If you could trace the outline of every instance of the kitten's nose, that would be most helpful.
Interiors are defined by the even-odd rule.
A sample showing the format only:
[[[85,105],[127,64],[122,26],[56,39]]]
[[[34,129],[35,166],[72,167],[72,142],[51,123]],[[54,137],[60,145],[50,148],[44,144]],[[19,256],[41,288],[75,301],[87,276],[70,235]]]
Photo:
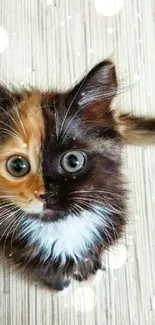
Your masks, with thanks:
[[[40,193],[39,196],[39,197],[43,202],[47,204],[51,202],[56,200],[56,193],[51,194],[50,192],[50,194],[45,192],[44,193]]]
[[[39,196],[39,198],[43,200],[44,201],[48,200],[47,199],[47,195],[48,197],[47,193],[40,193]]]

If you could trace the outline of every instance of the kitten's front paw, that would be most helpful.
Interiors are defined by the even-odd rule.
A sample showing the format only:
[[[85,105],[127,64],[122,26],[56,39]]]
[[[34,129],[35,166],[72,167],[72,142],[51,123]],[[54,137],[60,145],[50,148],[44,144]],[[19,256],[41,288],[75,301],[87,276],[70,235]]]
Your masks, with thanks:
[[[71,281],[70,279],[65,279],[67,280],[61,279],[56,281],[55,282],[46,280],[44,281],[45,285],[50,286],[53,290],[60,291],[64,290],[65,289],[70,285]]]
[[[94,264],[92,271],[92,274],[96,274],[97,271],[101,269],[102,269],[102,265],[100,261],[96,261]]]
[[[54,284],[54,289],[58,291],[61,291],[65,289],[70,285],[71,281],[72,280],[60,280]]]
[[[94,276],[98,270],[102,269],[102,265],[100,261],[98,260],[99,261],[95,261],[92,269],[88,271],[87,270],[86,268],[84,271],[83,267],[81,270],[77,271],[75,271],[74,276],[73,274],[74,279],[81,282],[81,281],[85,281],[89,279],[88,278],[93,274]]]

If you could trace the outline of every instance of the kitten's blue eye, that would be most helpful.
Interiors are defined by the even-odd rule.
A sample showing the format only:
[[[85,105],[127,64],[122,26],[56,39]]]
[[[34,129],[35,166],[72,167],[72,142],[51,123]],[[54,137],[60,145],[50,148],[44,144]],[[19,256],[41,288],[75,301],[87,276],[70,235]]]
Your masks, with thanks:
[[[84,167],[86,160],[85,154],[83,152],[75,150],[71,150],[73,151],[68,151],[68,152],[64,154],[61,160],[61,166],[64,171],[70,173],[76,173],[78,172]]]
[[[30,172],[30,164],[28,160],[25,157],[16,155],[17,156],[12,156],[9,158],[8,159],[6,163],[6,168],[9,174],[15,177],[22,177],[26,175]]]

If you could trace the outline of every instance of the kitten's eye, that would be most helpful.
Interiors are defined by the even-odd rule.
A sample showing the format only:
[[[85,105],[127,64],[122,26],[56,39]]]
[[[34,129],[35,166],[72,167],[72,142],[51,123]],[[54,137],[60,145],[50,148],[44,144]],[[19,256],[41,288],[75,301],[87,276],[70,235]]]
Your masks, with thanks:
[[[6,164],[6,168],[9,174],[15,177],[22,177],[26,175],[30,172],[30,164],[28,160],[24,157],[20,156],[12,156],[7,160]]]
[[[83,152],[75,150],[71,151],[69,151],[63,155],[62,159],[61,160],[61,166],[65,172],[72,173],[76,173],[80,171],[84,166],[86,161],[86,158]]]

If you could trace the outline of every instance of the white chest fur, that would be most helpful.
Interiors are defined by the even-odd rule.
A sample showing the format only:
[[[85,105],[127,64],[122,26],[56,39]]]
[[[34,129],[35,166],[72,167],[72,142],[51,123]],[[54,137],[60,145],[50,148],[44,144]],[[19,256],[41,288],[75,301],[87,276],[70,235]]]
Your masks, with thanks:
[[[38,252],[42,253],[44,261],[52,254],[53,258],[61,258],[62,263],[65,264],[67,256],[73,258],[75,262],[81,258],[83,254],[86,254],[90,246],[92,246],[95,241],[100,241],[100,234],[99,229],[106,227],[107,212],[105,208],[106,213],[83,212],[79,217],[75,215],[69,215],[66,219],[55,222],[47,223],[40,220],[32,219],[29,218],[24,220],[21,227],[22,231],[21,236],[24,237],[29,237],[30,244],[35,244]]]

